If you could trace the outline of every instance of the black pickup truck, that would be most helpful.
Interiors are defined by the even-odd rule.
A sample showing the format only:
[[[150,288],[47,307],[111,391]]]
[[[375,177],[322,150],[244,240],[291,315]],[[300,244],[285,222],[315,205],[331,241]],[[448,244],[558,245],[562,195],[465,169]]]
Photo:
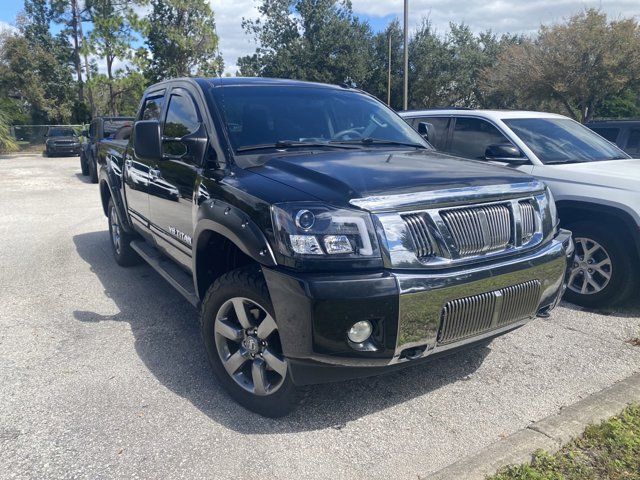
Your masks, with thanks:
[[[294,408],[301,385],[368,376],[399,368],[493,338],[547,313],[560,301],[573,248],[570,232],[559,229],[555,207],[544,184],[522,173],[438,154],[408,124],[378,100],[353,88],[285,80],[228,78],[220,79],[174,79],[147,88],[129,143],[103,140],[99,153],[100,192],[116,262],[126,267],[143,258],[195,306],[200,308],[202,337],[216,378],[240,404],[266,416],[280,416]]]
[[[93,183],[98,183],[97,166],[97,153],[99,148],[99,144],[103,139],[128,140],[131,129],[134,119],[133,117],[96,117],[91,122],[87,131],[83,131],[83,135],[87,138],[80,151],[80,161],[81,171],[83,175],[88,175]]]

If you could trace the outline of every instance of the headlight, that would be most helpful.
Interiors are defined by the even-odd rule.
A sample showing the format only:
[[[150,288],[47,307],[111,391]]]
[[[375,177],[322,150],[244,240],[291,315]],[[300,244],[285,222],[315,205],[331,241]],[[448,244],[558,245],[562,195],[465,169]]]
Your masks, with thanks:
[[[371,218],[368,213],[354,210],[336,208],[318,203],[289,203],[272,206],[272,217],[276,239],[281,253],[288,256],[329,256],[339,258],[379,257],[380,253]]]
[[[552,227],[555,229],[558,225],[559,221],[557,210],[554,197],[549,187],[546,187],[546,194],[548,199],[549,205],[549,210],[551,218]]]

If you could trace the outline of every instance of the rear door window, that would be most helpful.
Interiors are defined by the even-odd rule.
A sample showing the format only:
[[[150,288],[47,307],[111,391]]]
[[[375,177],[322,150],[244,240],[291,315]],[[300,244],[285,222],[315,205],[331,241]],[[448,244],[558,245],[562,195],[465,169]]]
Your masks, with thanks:
[[[446,150],[451,154],[471,159],[484,160],[486,148],[490,145],[497,144],[512,144],[496,127],[487,121],[481,119],[464,117],[457,117],[455,123],[449,148]]]
[[[412,125],[417,131],[419,123],[424,122],[430,124],[431,128],[430,127],[429,142],[438,150],[445,150],[448,132],[451,119],[450,117],[418,117],[413,119],[412,120]]]
[[[592,127],[592,130],[609,141],[615,143],[618,137],[620,130],[619,128],[609,127]]]
[[[636,128],[632,128],[629,132],[626,148],[624,150],[631,155],[636,156],[640,153],[640,129]]]

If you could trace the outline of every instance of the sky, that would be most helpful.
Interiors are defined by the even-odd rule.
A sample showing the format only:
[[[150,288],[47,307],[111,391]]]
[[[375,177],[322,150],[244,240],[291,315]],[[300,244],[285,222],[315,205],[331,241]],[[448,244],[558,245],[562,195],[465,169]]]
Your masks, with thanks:
[[[603,0],[597,1],[579,0],[409,0],[409,16],[410,28],[414,27],[425,17],[429,17],[437,32],[446,33],[449,22],[466,23],[476,32],[489,29],[497,33],[534,33],[541,24],[560,22],[585,8],[593,7],[603,9],[611,18],[635,16],[640,20],[640,0]],[[215,15],[221,50],[228,73],[235,73],[237,57],[254,52],[256,46],[252,43],[252,39],[244,33],[241,27],[242,18],[256,18],[258,14],[256,7],[259,0],[209,0]],[[362,19],[367,20],[375,31],[383,30],[393,18],[402,18],[403,0],[352,0],[354,12]],[[0,0],[0,29],[13,23],[17,14],[22,8],[23,0]]]

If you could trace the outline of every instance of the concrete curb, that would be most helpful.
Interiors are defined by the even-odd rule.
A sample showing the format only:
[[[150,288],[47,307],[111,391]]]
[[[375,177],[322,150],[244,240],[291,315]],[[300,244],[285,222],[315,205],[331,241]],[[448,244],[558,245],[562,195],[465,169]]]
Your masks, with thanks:
[[[558,413],[545,418],[485,448],[477,454],[450,465],[426,477],[430,480],[449,480],[453,479],[476,480],[483,480],[486,476],[494,474],[500,468],[506,465],[530,462],[534,451],[541,449],[553,453],[572,439],[580,435],[588,425],[600,422],[620,413],[629,403],[640,402],[640,372],[625,379],[572,405],[561,409]]]

